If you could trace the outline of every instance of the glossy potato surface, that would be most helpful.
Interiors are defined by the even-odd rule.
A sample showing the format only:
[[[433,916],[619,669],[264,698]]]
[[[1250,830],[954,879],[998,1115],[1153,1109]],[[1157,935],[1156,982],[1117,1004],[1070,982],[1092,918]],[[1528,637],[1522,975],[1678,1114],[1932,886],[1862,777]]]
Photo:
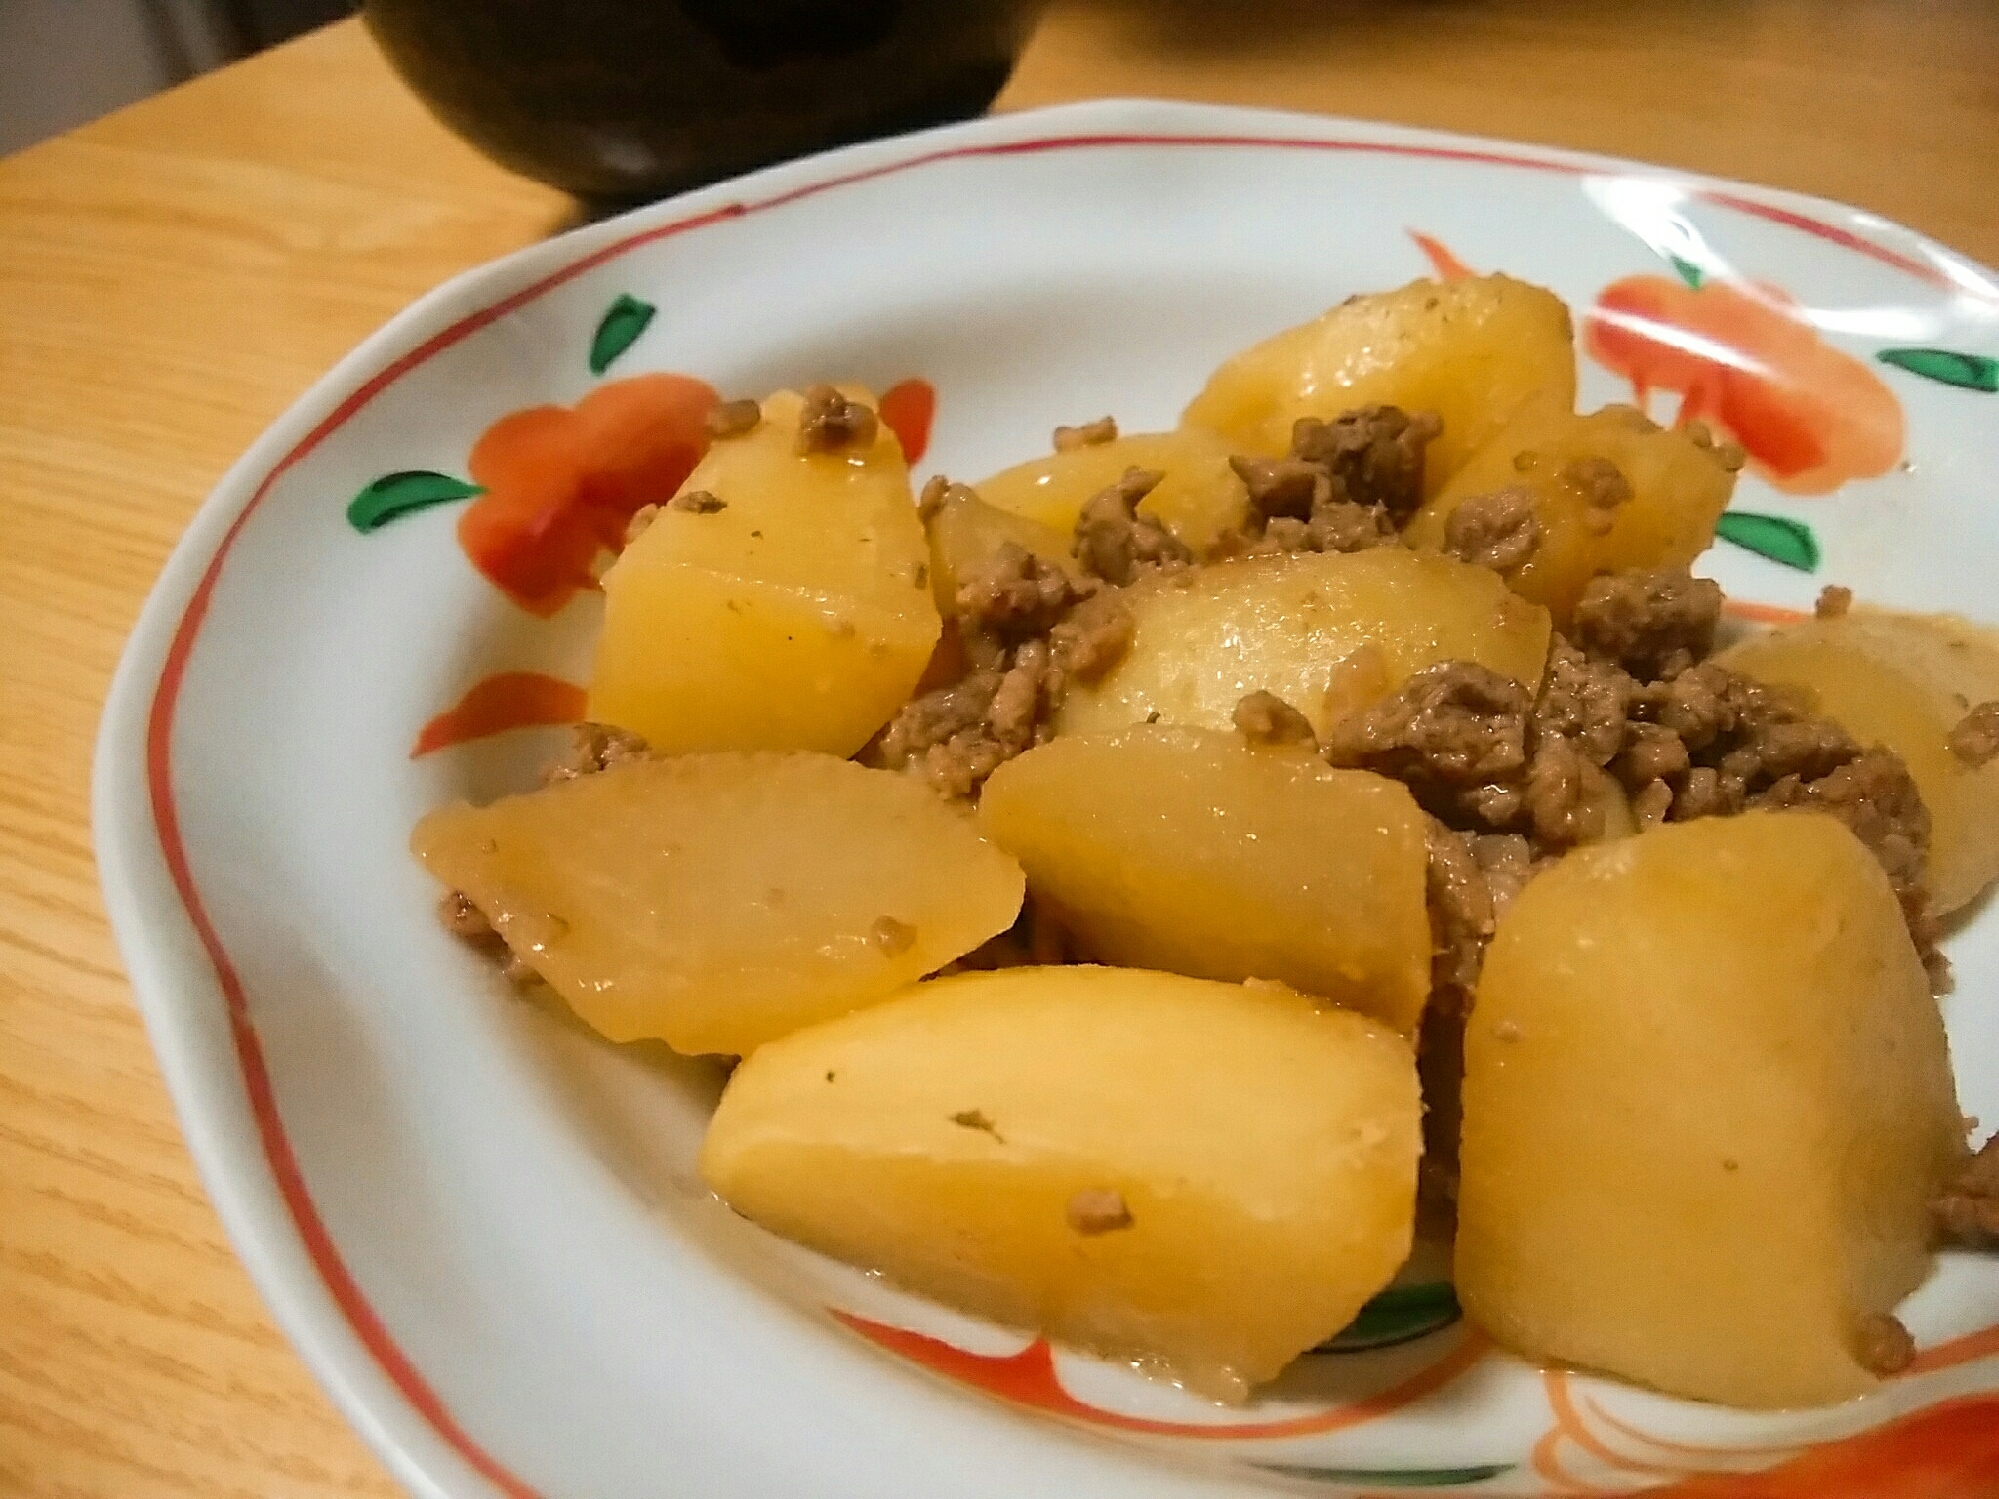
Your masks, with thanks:
[[[1234,449],[1223,438],[1205,430],[1182,430],[1157,433],[1139,433],[1030,460],[994,475],[975,486],[982,498],[1000,509],[1032,519],[1068,537],[1072,534],[1084,502],[1135,467],[1160,472],[1164,477],[1137,509],[1156,518],[1198,555],[1213,546],[1220,537],[1239,528],[1248,511],[1247,491],[1228,461]]]
[[[968,974],[923,984],[894,1001],[772,1043],[743,1064],[728,1084],[702,1150],[702,1173],[729,1205],[770,1229],[966,1310],[1116,1359],[1136,1359],[1214,1397],[1236,1400],[1345,1324],[1402,1264],[1411,1242],[1420,1106],[1412,1053],[1401,1039],[1355,1013],[1323,1008],[1276,985],[1248,988],[1150,972],[1073,966]]]
[[[897,441],[884,425],[866,450],[804,455],[793,451],[802,399],[782,391],[764,403],[764,420],[747,435],[715,442],[682,488],[714,494],[726,507],[708,515],[666,506],[602,579],[606,608],[589,689],[589,716],[635,731],[660,750],[809,749],[845,756],[858,750],[905,700],[928,660],[942,627],[927,579],[928,550]]]
[[[1102,736],[1061,737],[1002,766],[985,786],[980,821],[992,842],[1021,861],[1034,894],[1095,959],[1223,980],[1272,979],[1372,1016],[1405,1035],[1413,1035],[1429,989],[1431,936],[1425,902],[1426,838],[1423,816],[1406,787],[1370,772],[1333,770],[1306,747],[1250,749],[1238,734],[1160,724]]]
[[[1716,521],[1729,502],[1736,477],[1713,454],[1680,431],[1660,428],[1630,406],[1614,406],[1586,415],[1534,405],[1510,423],[1465,464],[1411,522],[1404,538],[1417,547],[1443,548],[1449,516],[1467,499],[1516,485],[1528,489],[1542,536],[1532,556],[1508,577],[1515,591],[1549,608],[1560,628],[1592,576],[1613,571],[1686,567],[1711,544]],[[1608,525],[1593,521],[1585,490],[1567,476],[1571,464],[1597,458],[1612,461],[1630,484],[1632,499],[1607,513]]]
[[[1836,619],[1810,621],[1749,638],[1722,654],[1723,662],[1758,680],[1808,689],[1819,710],[1840,722],[1864,745],[1883,744],[1897,752],[1909,766],[1932,816],[1932,841],[1927,869],[1933,911],[1944,916],[1965,906],[1999,876],[1999,759],[1976,768],[1951,751],[1947,738],[1971,707],[1999,699],[1999,639],[1989,630],[1954,616],[1899,614],[1865,608]]]
[[[1304,713],[1321,735],[1342,715],[1379,699],[1418,669],[1449,659],[1470,659],[1536,689],[1543,671],[1551,632],[1547,611],[1511,593],[1497,573],[1445,557],[1392,546],[1353,554],[1309,553],[1223,562],[1183,574],[1145,579],[1124,591],[1136,622],[1132,644],[1120,663],[1095,685],[1071,688],[1057,721],[1062,733],[1104,732],[1144,721],[1155,711],[1164,722],[1228,729],[1237,702],[1248,692],[1268,689]]]
[[[1529,1357],[1600,1369],[1683,1396],[1753,1407],[1820,1404],[1860,1395],[1878,1382],[1857,1357],[1862,1318],[1888,1311],[1923,1279],[1930,1261],[1927,1199],[1961,1155],[1963,1137],[1941,1020],[1891,887],[1873,856],[1839,821],[1818,812],[1762,812],[1692,821],[1574,852],[1531,882],[1499,921],[1466,1031],[1456,1284],[1467,1313],[1507,1346]]]
[[[1576,377],[1573,331],[1567,307],[1553,293],[1500,274],[1445,282],[1419,280],[1392,291],[1354,297],[1307,323],[1275,335],[1224,362],[1183,415],[1183,424],[1211,429],[1245,452],[1274,456],[1288,452],[1293,424],[1300,416],[1328,419],[1365,404],[1391,404],[1408,412],[1433,411],[1442,419],[1442,431],[1426,454],[1425,490],[1434,493],[1525,404],[1539,397],[1566,411],[1574,405]]]
[[[973,823],[911,779],[816,753],[715,753],[634,762],[478,807],[438,808],[419,822],[411,840],[418,857],[446,886],[465,893],[507,942],[584,1020],[614,1042],[658,1037],[684,1053],[744,1054],[783,1033],[880,999],[1013,924],[1024,884],[1016,862],[982,840]]]

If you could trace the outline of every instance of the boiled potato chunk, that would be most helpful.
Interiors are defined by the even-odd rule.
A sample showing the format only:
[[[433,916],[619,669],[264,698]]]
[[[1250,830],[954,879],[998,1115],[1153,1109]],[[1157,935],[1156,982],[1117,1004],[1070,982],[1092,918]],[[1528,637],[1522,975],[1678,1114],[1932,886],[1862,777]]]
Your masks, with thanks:
[[[1000,509],[1035,520],[1067,537],[1072,534],[1084,503],[1134,467],[1161,472],[1162,481],[1138,506],[1139,513],[1156,518],[1198,555],[1210,550],[1223,536],[1239,530],[1249,511],[1246,487],[1228,461],[1234,450],[1226,440],[1206,430],[1187,429],[1170,432],[1135,434],[1031,460],[994,475],[975,486],[982,498]]]
[[[1529,400],[1539,397],[1566,411],[1573,408],[1577,373],[1568,308],[1552,293],[1501,274],[1443,282],[1419,280],[1393,291],[1351,298],[1312,321],[1276,335],[1223,363],[1183,415],[1183,424],[1215,430],[1242,451],[1275,456],[1288,451],[1294,421],[1302,417],[1329,419],[1359,406],[1389,403],[1412,413],[1428,410],[1440,416],[1443,430],[1426,453],[1425,491],[1433,494]]]
[[[1221,980],[1272,979],[1370,1015],[1404,1035],[1413,1035],[1429,989],[1431,937],[1425,902],[1426,838],[1423,816],[1406,787],[1373,773],[1332,769],[1306,747],[1250,749],[1236,734],[1160,724],[1104,736],[1061,737],[1002,766],[984,788],[979,817],[989,839],[1022,862],[1036,897],[1093,958]]]
[[[1899,614],[1868,609],[1839,618],[1807,622],[1748,639],[1722,655],[1723,662],[1755,679],[1808,690],[1818,710],[1840,722],[1863,745],[1885,744],[1907,763],[1932,817],[1932,839],[1927,869],[1932,911],[1944,916],[1966,905],[1999,876],[1999,759],[1976,766],[1952,751],[1948,738],[1970,708],[1999,699],[1999,639],[1987,630],[1955,616]]]
[[[704,1177],[731,1206],[768,1228],[963,1309],[1116,1359],[1140,1360],[1213,1397],[1234,1400],[1346,1324],[1397,1270],[1410,1248],[1421,1105],[1412,1056],[1403,1040],[1354,1013],[1324,1009],[1278,986],[1243,987],[1137,970],[1066,966],[967,974],[920,985],[902,998],[765,1046],[732,1076],[700,1157]]]
[[[971,822],[907,778],[815,753],[721,753],[630,762],[478,808],[460,804],[433,811],[416,825],[412,848],[435,876],[471,899],[506,941],[588,1023],[614,1042],[658,1037],[684,1053],[744,1054],[784,1033],[876,1001],[1010,927],[1022,902],[1023,876],[1012,859],[984,842]]]
[[[1068,532],[1054,530],[1036,520],[995,507],[967,489],[953,487],[928,523],[931,577],[939,609],[947,618],[956,612],[956,594],[962,582],[1004,545],[1015,544],[1050,565],[1074,573],[1079,571],[1071,554],[1072,540]]]
[[[636,732],[663,751],[738,749],[811,749],[844,756],[857,751],[905,701],[937,642],[941,622],[926,580],[927,546],[898,442],[884,425],[865,449],[801,455],[794,450],[802,400],[782,391],[764,403],[762,423],[745,435],[714,443],[680,493],[713,495],[724,507],[710,512],[666,506],[603,577],[606,611],[589,689],[589,716]]]
[[[1886,1312],[1923,1280],[1929,1261],[1927,1200],[1961,1156],[1963,1138],[1941,1020],[1887,876],[1846,826],[1818,812],[1760,812],[1688,822],[1574,852],[1531,882],[1499,921],[1466,1033],[1456,1283],[1467,1312],[1504,1344],[1529,1357],[1595,1367],[1684,1396],[1759,1408],[1840,1401],[1877,1383],[1856,1355],[1863,1318]]]
[[[1660,428],[1632,406],[1611,406],[1586,416],[1533,404],[1484,446],[1413,519],[1404,535],[1413,546],[1444,548],[1449,517],[1468,499],[1518,485],[1528,492],[1541,535],[1533,554],[1508,577],[1515,590],[1550,609],[1559,627],[1564,624],[1586,585],[1597,574],[1632,569],[1684,568],[1711,544],[1716,522],[1731,497],[1735,476],[1712,451],[1680,431]],[[1613,462],[1630,487],[1631,498],[1609,510],[1593,507],[1578,466],[1599,459]]]
[[[1112,731],[1157,715],[1166,722],[1227,729],[1238,701],[1252,691],[1269,690],[1299,709],[1322,736],[1337,719],[1386,695],[1415,671],[1450,658],[1471,660],[1537,689],[1551,634],[1547,611],[1512,594],[1495,572],[1444,557],[1390,546],[1352,554],[1296,554],[1229,561],[1181,574],[1146,579],[1123,591],[1136,622],[1132,644],[1118,665],[1097,684],[1071,687],[1057,720],[1060,733]]]

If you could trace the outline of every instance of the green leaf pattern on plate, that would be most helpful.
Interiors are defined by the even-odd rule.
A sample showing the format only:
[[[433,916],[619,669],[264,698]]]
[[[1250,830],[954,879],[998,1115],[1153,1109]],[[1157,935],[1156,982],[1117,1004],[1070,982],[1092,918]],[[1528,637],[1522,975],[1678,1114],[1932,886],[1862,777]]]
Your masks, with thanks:
[[[367,534],[400,517],[429,506],[475,496],[484,492],[482,487],[456,477],[430,470],[402,470],[383,475],[364,487],[347,506],[346,517],[357,532]]]
[[[604,314],[593,335],[589,355],[589,367],[593,375],[600,375],[641,336],[655,316],[656,306],[622,293]]]
[[[1930,347],[1897,347],[1879,350],[1875,356],[1879,361],[1941,384],[1988,393],[1999,392],[1999,360],[1988,356]]]
[[[1451,1468],[1392,1469],[1336,1468],[1288,1464],[1261,1463],[1254,1465],[1264,1470],[1292,1478],[1375,1489],[1392,1488],[1436,1488],[1483,1483],[1510,1471],[1512,1464],[1485,1464]]]
[[[1393,1346],[1420,1338],[1458,1322],[1462,1314],[1452,1285],[1446,1281],[1431,1281],[1391,1287],[1372,1298],[1348,1327],[1313,1351],[1325,1353],[1352,1353]]]
[[[1668,258],[1674,269],[1690,289],[1699,290],[1707,276],[1700,266],[1679,256],[1671,255]]]
[[[1715,532],[1722,539],[1786,566],[1807,572],[1815,571],[1821,559],[1820,547],[1812,529],[1804,523],[1786,517],[1732,510],[1722,514]]]

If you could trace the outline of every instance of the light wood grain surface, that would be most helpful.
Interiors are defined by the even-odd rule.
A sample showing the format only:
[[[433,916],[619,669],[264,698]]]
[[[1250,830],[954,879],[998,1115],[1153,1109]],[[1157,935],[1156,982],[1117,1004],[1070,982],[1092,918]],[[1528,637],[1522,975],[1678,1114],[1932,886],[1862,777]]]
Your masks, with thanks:
[[[275,1330],[224,1238],[185,1152],[103,919],[89,847],[87,795],[91,735],[110,672],[146,589],[194,508],[231,459],[321,371],[400,306],[450,274],[574,221],[567,199],[492,168],[429,121],[348,23],[0,163],[0,1495],[60,1499],[391,1495],[395,1487],[329,1406]],[[1999,6],[1981,0],[1658,0],[1644,7],[1591,0],[1422,0],[1418,3],[1079,0],[1054,6],[1002,102],[1009,108],[1104,94],[1151,94],[1349,113],[1626,154],[1840,197],[1916,225],[1991,263],[1999,250]]]

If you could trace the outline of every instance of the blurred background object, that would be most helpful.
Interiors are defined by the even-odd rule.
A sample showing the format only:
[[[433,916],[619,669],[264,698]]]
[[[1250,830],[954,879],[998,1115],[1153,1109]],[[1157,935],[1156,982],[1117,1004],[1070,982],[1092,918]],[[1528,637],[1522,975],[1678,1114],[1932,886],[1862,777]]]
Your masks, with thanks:
[[[505,166],[589,199],[650,198],[832,145],[978,115],[1002,89],[1042,7],[1036,0],[566,0],[365,0],[362,16],[393,65],[442,121]]]
[[[0,155],[16,150],[225,63],[352,12],[351,0],[0,0]]]

